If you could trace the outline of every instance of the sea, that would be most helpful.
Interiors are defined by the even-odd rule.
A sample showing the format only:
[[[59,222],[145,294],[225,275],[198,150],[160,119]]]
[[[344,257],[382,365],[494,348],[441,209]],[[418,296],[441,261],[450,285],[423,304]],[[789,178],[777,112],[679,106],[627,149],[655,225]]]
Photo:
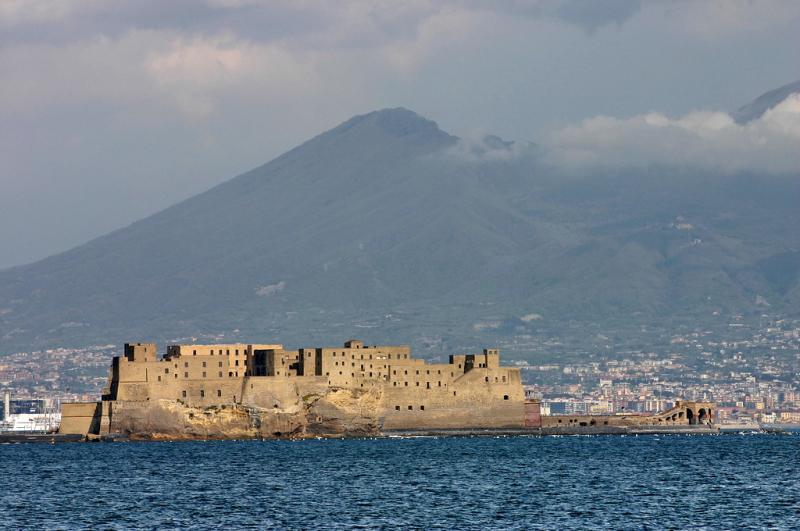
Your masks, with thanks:
[[[800,432],[788,435],[738,434],[711,436],[696,435],[394,438],[332,440],[155,442],[0,445],[0,529],[439,529],[800,529]]]

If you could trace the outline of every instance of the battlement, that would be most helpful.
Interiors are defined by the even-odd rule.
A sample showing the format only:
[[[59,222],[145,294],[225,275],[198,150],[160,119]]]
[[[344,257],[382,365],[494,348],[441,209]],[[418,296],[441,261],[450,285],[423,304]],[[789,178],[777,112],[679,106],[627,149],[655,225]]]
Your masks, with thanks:
[[[492,384],[522,386],[518,369],[500,367],[498,349],[484,349],[482,353],[450,356],[450,364],[431,364],[413,357],[408,346],[365,345],[363,341],[352,339],[345,342],[342,347],[307,347],[286,350],[281,344],[185,344],[169,345],[163,357],[158,358],[156,345],[151,343],[126,343],[124,356],[114,359],[108,388],[108,398],[112,400],[143,400],[172,398],[200,404],[213,404],[220,401],[234,403],[242,399],[244,380],[310,378],[329,388],[361,389],[378,385],[386,389],[407,390],[434,390],[458,396],[458,387]],[[499,388],[496,393],[500,399],[508,400],[513,393]]]
[[[127,360],[131,362],[138,362],[138,363],[155,361],[157,356],[157,346],[153,343],[126,343],[124,346],[124,355]]]

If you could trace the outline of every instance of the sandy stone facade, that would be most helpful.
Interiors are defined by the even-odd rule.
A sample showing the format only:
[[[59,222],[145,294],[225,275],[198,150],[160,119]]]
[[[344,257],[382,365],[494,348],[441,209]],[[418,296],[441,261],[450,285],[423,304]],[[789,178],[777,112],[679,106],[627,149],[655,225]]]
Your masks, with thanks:
[[[66,404],[63,411],[68,420],[62,432],[82,432],[99,435],[116,434],[160,438],[297,436],[371,434],[394,430],[457,429],[517,429],[525,427],[525,399],[518,368],[501,367],[497,349],[484,349],[481,353],[451,356],[448,363],[432,364],[413,357],[408,346],[365,345],[361,340],[349,340],[341,347],[318,347],[289,350],[278,344],[171,345],[160,358],[155,344],[143,343],[125,344],[124,355],[113,359],[107,388],[93,418],[86,419],[91,405]]]

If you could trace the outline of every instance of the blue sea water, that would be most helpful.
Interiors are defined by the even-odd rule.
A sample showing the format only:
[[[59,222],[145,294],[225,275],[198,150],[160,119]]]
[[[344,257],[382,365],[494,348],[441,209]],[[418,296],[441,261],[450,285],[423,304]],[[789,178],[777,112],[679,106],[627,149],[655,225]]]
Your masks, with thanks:
[[[23,529],[321,528],[566,529],[685,529],[800,528],[800,436],[751,435],[671,436],[602,436],[586,437],[428,438],[337,440],[29,445],[0,445],[0,529]]]

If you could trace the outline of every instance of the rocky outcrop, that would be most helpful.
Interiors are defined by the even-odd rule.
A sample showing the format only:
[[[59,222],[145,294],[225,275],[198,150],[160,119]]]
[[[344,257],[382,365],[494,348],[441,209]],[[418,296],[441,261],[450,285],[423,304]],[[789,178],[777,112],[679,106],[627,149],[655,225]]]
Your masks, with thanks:
[[[265,403],[192,407],[179,400],[115,401],[110,404],[109,433],[135,439],[164,440],[221,439],[287,438],[368,436],[380,434],[381,422],[379,417],[381,393],[377,386],[362,390],[353,390],[333,388],[320,393],[297,394],[294,401],[277,401],[270,407]]]

